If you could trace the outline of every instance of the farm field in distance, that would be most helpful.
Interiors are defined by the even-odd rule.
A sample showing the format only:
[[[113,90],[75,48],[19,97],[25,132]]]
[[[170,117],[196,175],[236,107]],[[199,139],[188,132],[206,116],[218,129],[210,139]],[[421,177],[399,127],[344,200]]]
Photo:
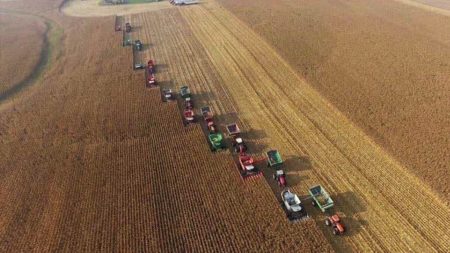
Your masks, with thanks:
[[[45,24],[40,20],[36,18],[20,15],[13,15],[1,13],[0,24],[0,32],[3,36],[0,36],[0,58],[2,63],[0,66],[0,98],[6,92],[16,85],[17,85],[31,75],[36,66],[39,62],[44,43],[46,28]]]
[[[403,164],[430,186],[449,203],[450,199],[450,158],[449,154],[450,132],[450,43],[450,28],[449,17],[440,15],[393,1],[360,1],[352,0],[342,4],[338,1],[298,1],[288,0],[274,1],[268,0],[258,1],[218,0],[226,7],[260,35],[280,53],[307,82],[323,95],[335,106]]]
[[[55,56],[40,79],[22,91],[9,104],[0,104],[0,237],[1,252],[267,252],[450,252],[450,211],[447,200],[437,189],[444,189],[449,182],[426,179],[427,169],[415,175],[394,149],[382,142],[359,121],[333,99],[330,93],[341,94],[342,100],[359,106],[359,115],[362,119],[368,106],[353,98],[369,94],[385,108],[392,108],[386,101],[395,97],[387,86],[378,87],[372,77],[367,65],[357,65],[368,55],[341,48],[344,38],[352,33],[345,27],[359,18],[374,19],[389,28],[374,12],[386,7],[370,0],[363,6],[352,0],[341,5],[327,1],[304,2],[301,9],[293,0],[268,1],[266,7],[279,14],[274,25],[286,23],[276,39],[269,36],[267,20],[259,18],[270,13],[248,2],[205,0],[196,5],[176,7],[165,1],[146,5],[145,11],[125,6],[100,6],[91,1],[59,1],[37,0],[34,4],[42,8],[34,12],[58,25],[63,31]],[[212,108],[219,132],[226,133],[225,124],[236,122],[240,127],[250,155],[256,159],[256,166],[262,170],[263,177],[241,180],[236,154],[231,148],[231,137],[225,134],[226,151],[211,152],[207,139],[207,130],[199,109],[207,105]],[[277,149],[281,154],[289,188],[299,196],[310,218],[294,223],[287,219],[280,195],[283,189],[271,178],[276,170],[268,167],[264,154],[271,149]],[[324,213],[312,204],[307,190],[318,183],[329,192],[335,203],[332,209]],[[411,99],[422,105],[419,94],[425,94],[436,102],[427,106],[436,114],[445,113],[445,94],[432,89],[428,93],[418,88],[403,100]],[[179,90],[184,84],[190,87],[197,122],[184,126],[182,118],[183,103]],[[447,35],[426,30],[414,48],[431,54],[427,43],[444,42]],[[147,70],[133,70],[135,62],[146,64],[149,59],[154,60],[158,88],[146,88]],[[338,212],[346,226],[345,234],[337,237],[325,223],[326,215]],[[394,13],[406,10],[438,22],[442,17],[395,2],[391,7]],[[0,12],[17,11],[25,13],[27,0],[0,3]],[[334,18],[345,23],[334,22],[338,28],[347,32],[340,38],[325,25]],[[338,62],[342,68],[341,87],[331,86]],[[295,49],[286,31],[292,35],[312,36],[311,40],[299,41]],[[348,8],[359,8],[363,15],[341,20]],[[163,89],[175,90],[175,101],[162,102]],[[133,50],[133,46],[122,46],[126,39],[142,41],[142,50]],[[448,75],[441,73],[429,86],[441,88]],[[367,33],[377,47],[367,49],[368,54],[377,54],[378,36]],[[115,31],[117,23],[124,31],[126,21],[132,25],[131,32]],[[423,142],[424,153],[435,147]],[[361,74],[371,89],[359,83]],[[405,66],[418,64],[412,56]],[[445,60],[434,54],[434,60],[445,64]],[[434,132],[429,136],[446,137],[442,133]],[[424,75],[436,72],[424,67]],[[433,162],[442,177],[447,175]],[[335,44],[326,44],[332,34]],[[339,58],[354,67],[354,73]],[[290,56],[283,46],[294,49]],[[377,94],[378,89],[386,89],[385,94]],[[386,120],[397,112],[389,111]],[[389,51],[384,58],[396,54]],[[369,58],[382,66],[377,58]],[[414,31],[402,35],[414,36]],[[446,157],[437,151],[436,157]],[[322,90],[329,85],[329,93]],[[354,45],[364,44],[355,40]],[[371,115],[376,118],[376,109]]]

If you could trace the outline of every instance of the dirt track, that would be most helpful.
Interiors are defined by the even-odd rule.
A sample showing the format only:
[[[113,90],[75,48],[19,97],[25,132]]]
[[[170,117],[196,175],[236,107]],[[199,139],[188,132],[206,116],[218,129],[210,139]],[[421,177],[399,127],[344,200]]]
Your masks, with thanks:
[[[99,0],[69,0],[62,8],[62,12],[67,15],[71,16],[84,17],[109,16],[116,15],[121,15],[153,11],[170,8],[173,7],[168,1],[164,1],[152,3],[142,4],[112,5],[99,5]]]
[[[290,160],[287,170],[295,184],[294,189],[304,195],[308,187],[318,183],[322,184],[331,192],[337,203],[336,210],[345,215],[351,231],[348,237],[336,238],[326,232],[336,250],[341,251],[351,248],[356,252],[368,251],[395,252],[411,250],[418,251],[446,251],[450,248],[447,221],[450,217],[450,211],[427,187],[374,143],[348,120],[294,73],[292,69],[263,41],[253,32],[227,12],[213,3],[179,9],[187,23],[166,11],[165,27],[146,25],[147,40],[151,42],[158,41],[165,45],[163,51],[156,51],[157,59],[170,59],[186,53],[186,59],[172,76],[176,81],[180,75],[186,76],[175,84],[192,83],[195,93],[206,94],[213,102],[215,109],[225,122],[238,118],[248,132],[256,138],[254,144],[261,152],[269,147],[276,147]],[[193,59],[200,62],[205,68],[191,69]],[[323,216],[308,207],[319,222],[323,220]],[[312,167],[302,166],[302,160],[311,160]],[[192,30],[194,37],[187,30],[187,24]],[[170,40],[178,43],[166,44]]]

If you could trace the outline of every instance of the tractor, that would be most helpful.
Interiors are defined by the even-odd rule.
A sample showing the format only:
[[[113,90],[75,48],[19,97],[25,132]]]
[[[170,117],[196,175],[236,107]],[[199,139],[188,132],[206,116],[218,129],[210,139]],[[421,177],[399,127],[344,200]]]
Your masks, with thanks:
[[[232,145],[236,153],[245,153],[247,150],[247,146],[244,142],[242,138],[243,137],[240,137],[241,130],[240,129],[236,123],[234,123],[226,125],[226,128],[230,137],[232,137]]]
[[[141,51],[143,47],[143,45],[141,41],[140,40],[136,40],[134,43],[135,48],[137,51]]]
[[[278,185],[281,187],[286,187],[287,185],[286,179],[286,175],[283,170],[277,170],[273,175],[273,179],[277,181]]]
[[[185,108],[193,109],[194,106],[193,101],[191,98],[192,97],[188,97],[186,98],[184,104],[185,102]]]
[[[126,27],[126,31],[127,33],[131,32],[132,27],[131,26],[129,22],[127,22],[125,26]]]
[[[326,217],[325,223],[327,226],[331,226],[333,230],[333,234],[336,235],[342,235],[345,231],[345,227],[340,218],[338,214],[335,214],[331,216]]]

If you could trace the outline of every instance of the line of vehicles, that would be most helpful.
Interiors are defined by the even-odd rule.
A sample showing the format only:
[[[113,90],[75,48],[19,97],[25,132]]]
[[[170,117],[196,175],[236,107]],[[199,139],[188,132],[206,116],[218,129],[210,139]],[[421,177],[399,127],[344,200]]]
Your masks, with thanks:
[[[240,176],[243,180],[259,178],[263,175],[262,170],[256,164],[262,161],[267,161],[267,166],[274,170],[272,177],[283,190],[281,192],[282,207],[286,213],[287,218],[291,221],[295,222],[307,219],[309,216],[304,207],[302,201],[297,194],[288,187],[287,176],[282,167],[284,163],[279,151],[274,149],[266,152],[264,158],[255,158],[247,153],[249,149],[242,136],[241,131],[237,123],[225,124],[225,128],[228,136],[231,140],[231,152],[237,154],[237,166]],[[219,130],[216,124],[212,110],[209,106],[200,107],[200,113],[207,132],[207,138],[212,152],[223,150],[227,148],[224,135]],[[322,185],[316,185],[308,189],[309,196],[302,200],[311,200],[312,205],[315,206],[324,213],[329,211],[334,205],[334,202]],[[196,122],[193,97],[188,86],[182,86],[179,91],[182,108],[183,122],[185,126]],[[330,214],[326,217],[325,224],[331,227],[334,235],[342,235],[345,231],[345,227],[341,220],[340,216],[337,214]],[[157,88],[158,86],[155,75],[155,61],[151,58],[147,63],[145,74],[146,87],[151,88]],[[161,92],[163,102],[175,101],[176,99],[173,89],[168,88],[164,88]],[[142,50],[142,44],[139,39],[134,42],[134,50],[138,51]],[[130,23],[126,23],[126,29],[125,33],[130,33],[132,29]],[[118,26],[116,22],[116,32]]]

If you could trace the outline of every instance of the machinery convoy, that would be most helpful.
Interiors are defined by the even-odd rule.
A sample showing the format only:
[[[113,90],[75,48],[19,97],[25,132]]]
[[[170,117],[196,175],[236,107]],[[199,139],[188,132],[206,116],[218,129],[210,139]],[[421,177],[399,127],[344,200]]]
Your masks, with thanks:
[[[270,150],[265,153],[265,157],[261,159],[255,159],[251,156],[247,154],[248,148],[241,135],[241,130],[236,122],[224,126],[231,141],[232,153],[237,153],[237,166],[240,176],[243,180],[262,177],[263,172],[256,164],[263,160],[267,161],[267,167],[274,170],[272,177],[281,188],[283,189],[280,194],[282,207],[289,221],[295,222],[310,218],[301,200],[298,195],[288,188],[287,176],[283,169],[283,160],[278,150]],[[211,151],[215,152],[226,149],[226,145],[224,135],[219,131],[215,122],[213,112],[209,106],[200,107],[200,112],[207,131],[207,137]],[[322,185],[316,185],[308,189],[309,196],[303,200],[312,199],[311,204],[318,207],[323,213],[327,212],[334,206],[334,202]],[[194,102],[189,87],[185,85],[181,87],[179,92],[182,106],[183,122],[185,126],[195,122]],[[342,235],[345,231],[345,227],[338,214],[330,214],[326,217],[325,224],[331,226],[333,235]],[[145,74],[146,87],[151,88],[156,88],[157,84],[155,76],[155,62],[151,58],[147,63]],[[165,88],[161,90],[162,102],[168,102],[176,100],[173,89]],[[131,24],[126,22],[124,34],[124,46],[132,39],[129,35],[132,30]],[[135,40],[133,50],[142,51],[142,44],[140,40]],[[122,31],[120,18],[116,17],[115,31]],[[134,69],[144,68],[144,64],[135,63]]]

